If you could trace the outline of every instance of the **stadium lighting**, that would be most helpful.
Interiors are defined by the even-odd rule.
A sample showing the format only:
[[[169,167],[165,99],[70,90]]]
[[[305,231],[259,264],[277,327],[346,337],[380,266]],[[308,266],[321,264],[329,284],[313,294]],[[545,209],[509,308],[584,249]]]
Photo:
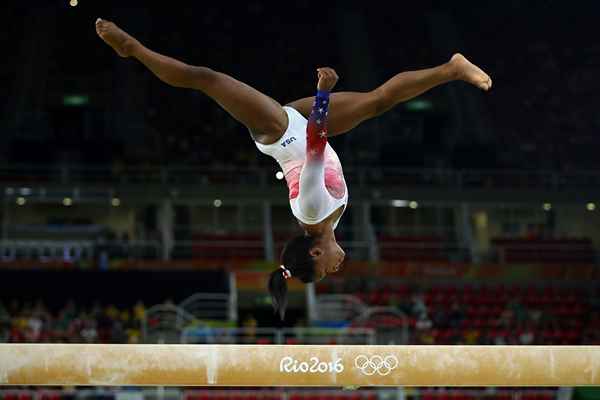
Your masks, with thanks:
[[[587,202],[586,209],[589,211],[595,211],[596,207],[595,203],[589,202],[588,204]]]
[[[215,199],[213,203],[214,207],[218,208],[222,206],[222,200],[218,199]]]
[[[409,203],[407,200],[392,200],[391,205],[394,207],[407,207]]]
[[[22,206],[26,204],[26,199],[23,197],[18,197],[16,200],[16,204],[20,206]]]
[[[408,101],[405,105],[405,108],[410,111],[427,111],[432,109],[433,108],[433,104],[431,101],[419,99],[417,100]]]
[[[72,106],[74,107],[87,105],[89,102],[89,96],[87,95],[67,95],[63,96],[63,105],[68,106]]]
[[[414,201],[410,201],[409,203],[409,207],[412,209],[417,209],[418,207],[418,202]]]
[[[62,204],[67,207],[71,206],[72,204],[73,203],[71,198],[67,197],[66,196],[63,200]]]
[[[551,203],[544,203],[542,207],[544,211],[549,211],[553,208],[552,207]]]
[[[114,207],[119,207],[121,204],[121,200],[119,198],[115,197],[111,199],[111,205]]]
[[[69,4],[70,4],[71,7],[76,7],[78,4],[78,0],[70,0]]]
[[[277,171],[275,175],[276,179],[281,180],[284,178],[284,175],[282,171]]]

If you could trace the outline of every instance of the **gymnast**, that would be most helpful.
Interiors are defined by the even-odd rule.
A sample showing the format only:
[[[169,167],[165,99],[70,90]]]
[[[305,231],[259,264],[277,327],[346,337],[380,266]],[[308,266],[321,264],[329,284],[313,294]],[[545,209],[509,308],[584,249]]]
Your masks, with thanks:
[[[271,156],[280,164],[287,182],[291,210],[305,233],[288,241],[281,254],[281,267],[270,274],[268,285],[275,309],[283,319],[287,302],[287,279],[294,277],[305,283],[321,280],[327,275],[338,271],[346,255],[337,242],[334,232],[348,202],[348,192],[339,158],[326,138],[345,133],[364,121],[382,114],[400,103],[413,98],[438,85],[457,80],[463,80],[485,91],[491,89],[492,81],[488,75],[460,54],[454,54],[447,63],[427,69],[399,73],[370,92],[344,92],[330,93],[338,79],[336,72],[327,67],[317,69],[318,82],[316,95],[298,100],[282,106],[275,100],[230,76],[203,66],[193,66],[152,51],[113,23],[99,18],[95,23],[97,34],[122,57],[132,57],[138,60],[160,79],[171,86],[199,90],[214,100],[235,119],[247,127],[259,151]]]

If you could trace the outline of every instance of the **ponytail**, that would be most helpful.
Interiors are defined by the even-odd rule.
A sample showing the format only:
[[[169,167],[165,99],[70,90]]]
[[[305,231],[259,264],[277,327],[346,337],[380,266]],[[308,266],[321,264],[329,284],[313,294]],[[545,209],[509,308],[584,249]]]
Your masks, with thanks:
[[[287,293],[288,289],[286,280],[292,278],[297,278],[306,283],[314,281],[315,273],[315,263],[313,258],[309,252],[314,243],[314,238],[309,236],[299,236],[290,240],[285,246],[281,255],[281,267],[271,273],[269,277],[268,288],[271,295],[274,311],[279,314],[282,321],[285,316],[285,311],[288,302]]]
[[[271,272],[270,277],[269,276],[268,288],[271,295],[272,303],[275,312],[278,313],[282,321],[285,315],[285,310],[287,306],[288,301],[287,296],[288,289],[286,280],[282,268]]]

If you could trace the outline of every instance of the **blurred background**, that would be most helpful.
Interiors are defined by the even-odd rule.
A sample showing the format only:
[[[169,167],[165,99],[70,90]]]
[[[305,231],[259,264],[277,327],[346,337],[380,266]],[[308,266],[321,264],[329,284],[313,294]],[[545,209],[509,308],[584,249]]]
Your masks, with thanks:
[[[0,100],[2,144],[0,148],[0,342],[352,344],[600,344],[600,294],[599,287],[600,203],[599,145],[600,47],[596,30],[600,3],[592,1],[401,2],[317,1],[172,2],[167,4],[130,1],[4,1]],[[289,209],[286,186],[274,161],[258,152],[246,130],[200,92],[167,87],[135,61],[122,59],[96,37],[93,24],[97,16],[113,20],[151,48],[191,63],[222,70],[284,103],[314,94],[316,66],[333,66],[340,74],[339,90],[369,90],[400,71],[437,65],[459,50],[493,76],[494,88],[487,94],[460,82],[437,88],[330,142],[342,159],[351,201],[336,234],[349,255],[341,272],[315,285],[291,284],[291,306],[284,322],[274,316],[264,284],[286,240],[300,231]],[[228,400],[377,400],[413,398],[427,400],[559,400],[600,398],[598,391],[566,388],[522,389],[410,389],[342,391],[247,390],[237,391],[82,389],[0,389],[1,400],[142,399]]]

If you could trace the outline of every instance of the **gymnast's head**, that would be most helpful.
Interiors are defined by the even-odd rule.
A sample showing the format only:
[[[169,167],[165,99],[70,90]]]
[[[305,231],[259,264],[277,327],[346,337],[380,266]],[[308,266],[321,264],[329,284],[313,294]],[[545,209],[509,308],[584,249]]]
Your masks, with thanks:
[[[268,286],[272,299],[273,306],[283,320],[287,301],[287,279],[297,278],[304,283],[322,280],[327,275],[338,271],[345,257],[345,253],[336,241],[333,235],[327,238],[302,235],[291,239],[285,246],[281,255],[281,267],[271,273],[269,279]]]

